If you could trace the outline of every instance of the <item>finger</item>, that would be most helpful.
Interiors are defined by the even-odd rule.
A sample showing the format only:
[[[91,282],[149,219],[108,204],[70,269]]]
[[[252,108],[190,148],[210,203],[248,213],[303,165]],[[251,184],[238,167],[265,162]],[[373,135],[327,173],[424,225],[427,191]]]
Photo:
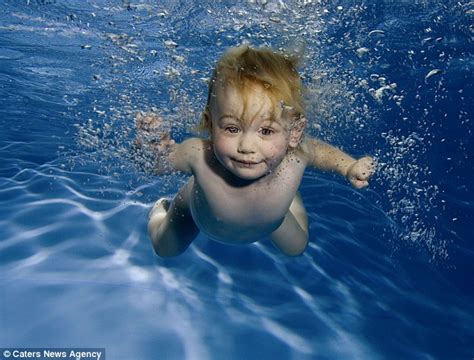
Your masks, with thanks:
[[[141,112],[138,112],[135,117],[135,121],[138,127],[139,126],[140,126],[143,120],[143,116]]]
[[[372,159],[371,160],[369,164],[369,167],[373,174],[375,172],[378,165],[376,160]]]
[[[368,169],[364,171],[360,171],[362,172],[356,176],[357,180],[364,181],[366,181],[371,175],[371,173],[369,169]]]
[[[364,157],[359,160],[359,163],[367,167],[374,167],[376,163],[374,159],[372,157],[368,156],[366,157]]]
[[[368,186],[368,182],[366,181],[360,180],[356,180],[353,182],[353,186],[358,189],[361,189]]]
[[[365,180],[372,176],[375,172],[375,166],[371,163],[367,163],[359,169],[359,174],[358,178]]]

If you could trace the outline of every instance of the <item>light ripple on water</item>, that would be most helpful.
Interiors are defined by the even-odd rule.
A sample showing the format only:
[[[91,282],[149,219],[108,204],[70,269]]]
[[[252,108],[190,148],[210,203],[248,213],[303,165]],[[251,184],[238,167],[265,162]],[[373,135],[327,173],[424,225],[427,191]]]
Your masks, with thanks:
[[[6,221],[25,216],[35,219],[34,227],[21,229],[0,243],[2,251],[19,246],[30,247],[33,241],[37,249],[34,254],[2,266],[4,276],[19,283],[32,281],[46,289],[56,285],[65,289],[83,287],[82,295],[89,301],[66,306],[67,296],[49,300],[54,311],[49,310],[51,319],[65,312],[78,311],[87,319],[93,318],[99,309],[87,309],[87,303],[106,301],[112,309],[125,307],[131,301],[115,299],[111,303],[106,291],[96,292],[97,286],[103,285],[133,287],[143,300],[134,305],[139,319],[144,322],[148,314],[161,309],[171,325],[168,329],[158,328],[157,335],[170,330],[178,339],[188,357],[208,356],[205,338],[208,331],[198,334],[191,331],[201,324],[206,324],[207,320],[196,314],[216,314],[215,306],[223,310],[226,318],[221,320],[235,331],[240,328],[250,328],[256,331],[263,329],[297,353],[304,355],[321,354],[320,350],[311,342],[312,336],[303,335],[279,319],[282,313],[290,312],[301,313],[300,307],[308,309],[312,315],[307,319],[313,323],[320,344],[325,344],[323,348],[341,356],[365,357],[370,352],[362,340],[353,335],[349,329],[356,329],[362,319],[357,309],[361,306],[351,293],[351,288],[357,288],[359,284],[344,284],[316,262],[318,256],[333,256],[316,236],[310,246],[310,250],[300,259],[290,262],[265,244],[250,245],[259,255],[269,260],[268,265],[250,274],[246,270],[223,264],[219,260],[207,254],[200,244],[206,243],[203,237],[190,247],[184,260],[193,264],[180,270],[157,265],[144,231],[147,212],[151,204],[137,201],[138,192],[147,191],[145,186],[138,191],[121,192],[114,182],[102,193],[94,189],[95,176],[88,174],[75,174],[76,179],[58,169],[46,168],[39,170],[24,170],[10,180],[10,190],[19,193],[15,210]],[[89,228],[90,239],[81,244],[83,256],[77,257],[78,236],[72,232],[71,237],[47,246],[42,240],[54,233],[68,233],[68,226],[74,223]],[[342,225],[335,227],[323,220],[311,231],[330,231],[349,245],[362,250],[364,246],[353,241],[349,235],[356,228],[346,226],[349,219],[343,219],[336,213],[324,216],[338,216]],[[273,283],[273,291],[285,292],[292,299],[290,303],[268,298],[269,305],[256,301],[250,289],[252,283]],[[109,224],[114,224],[132,209],[137,212],[137,221],[130,223],[127,236],[120,241],[100,242],[113,234]],[[319,294],[292,273],[298,264],[311,267],[321,278],[316,280],[325,284]],[[135,260],[137,253],[148,253],[145,264],[137,264]],[[326,203],[323,207],[344,206],[342,201],[336,198]],[[98,258],[90,258],[94,251],[87,250],[97,246],[103,250]],[[206,283],[198,281],[200,272],[206,273]],[[54,222],[45,223],[53,214],[58,215]],[[337,299],[337,307],[327,301]],[[336,232],[338,228],[344,229],[345,235]],[[354,215],[362,210],[354,206]],[[240,305],[236,309],[230,305],[236,302]],[[396,290],[396,284],[387,284]]]

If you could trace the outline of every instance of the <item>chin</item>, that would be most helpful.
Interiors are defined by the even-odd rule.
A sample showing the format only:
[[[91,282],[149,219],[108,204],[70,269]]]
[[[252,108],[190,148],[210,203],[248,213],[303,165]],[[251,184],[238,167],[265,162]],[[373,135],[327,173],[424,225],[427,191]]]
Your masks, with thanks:
[[[245,166],[237,164],[234,161],[230,160],[228,161],[222,161],[221,163],[225,169],[237,178],[243,180],[250,181],[257,180],[265,176],[270,172],[267,167],[264,163],[257,164],[256,166]]]
[[[251,169],[232,169],[231,171],[233,175],[243,180],[247,180],[249,181],[253,180],[257,180],[267,175],[270,172],[260,170],[258,171]]]
[[[239,178],[243,180],[247,180],[249,181],[253,180],[257,180],[263,177],[265,174],[254,175],[248,174],[236,174],[234,171],[234,175]]]

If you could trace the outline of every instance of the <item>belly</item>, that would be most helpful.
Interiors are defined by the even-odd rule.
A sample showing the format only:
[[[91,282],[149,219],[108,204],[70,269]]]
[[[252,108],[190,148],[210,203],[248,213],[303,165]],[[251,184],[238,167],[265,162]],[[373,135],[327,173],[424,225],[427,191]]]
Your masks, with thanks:
[[[200,187],[193,184],[189,204],[194,221],[201,231],[214,240],[221,242],[233,244],[243,244],[255,242],[270,234],[280,226],[288,210],[291,200],[259,197],[258,195],[247,197],[249,194],[227,193],[213,193],[211,197],[203,191]]]

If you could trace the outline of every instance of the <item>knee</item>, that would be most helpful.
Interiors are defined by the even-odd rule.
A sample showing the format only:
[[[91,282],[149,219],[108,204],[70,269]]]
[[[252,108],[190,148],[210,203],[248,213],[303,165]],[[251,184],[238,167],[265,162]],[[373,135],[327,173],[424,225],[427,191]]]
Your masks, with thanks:
[[[299,240],[292,243],[292,246],[285,249],[282,249],[285,254],[285,255],[289,256],[294,257],[302,255],[305,251],[308,245],[308,237],[304,237],[304,238]]]
[[[184,250],[185,249],[180,249],[175,246],[170,246],[163,243],[164,242],[157,241],[157,239],[151,238],[151,241],[154,252],[157,256],[165,258],[166,257],[172,257],[180,255]]]
[[[285,252],[285,254],[291,257],[296,257],[302,255],[305,251],[307,247],[306,244],[305,246],[297,247],[299,248],[292,249],[289,251]]]
[[[162,229],[152,229],[149,233],[149,237],[151,241],[154,252],[157,256],[162,257],[172,257],[177,256],[183,253],[187,248],[189,244],[184,242],[179,239],[179,234],[172,234],[161,231]]]
[[[159,231],[159,225],[161,224],[154,224],[152,218],[149,222],[148,227],[148,232],[151,243],[155,254],[160,257],[167,257],[172,256],[168,248],[169,247],[163,246],[162,235]]]
[[[170,249],[164,249],[154,245],[153,243],[153,248],[155,255],[165,258],[166,257],[173,257],[178,255],[182,253],[180,251],[179,253],[173,252],[168,250]]]

